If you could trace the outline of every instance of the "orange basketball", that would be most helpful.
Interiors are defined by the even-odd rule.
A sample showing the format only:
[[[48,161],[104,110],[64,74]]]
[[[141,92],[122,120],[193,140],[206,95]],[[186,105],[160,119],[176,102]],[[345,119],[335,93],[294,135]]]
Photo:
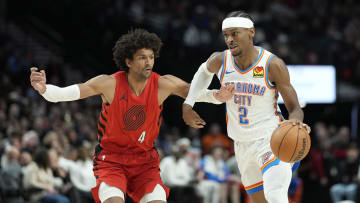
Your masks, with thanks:
[[[282,161],[291,163],[299,161],[303,159],[308,153],[310,149],[311,143],[310,135],[306,131],[305,127],[300,128],[299,124],[293,125],[290,121],[289,123],[285,123],[281,125],[273,132],[270,143],[271,149],[275,156]]]

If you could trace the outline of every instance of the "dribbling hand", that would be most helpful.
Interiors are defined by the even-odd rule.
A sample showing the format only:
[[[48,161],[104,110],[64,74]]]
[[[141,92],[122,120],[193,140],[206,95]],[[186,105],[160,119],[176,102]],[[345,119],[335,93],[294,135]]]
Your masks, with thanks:
[[[279,123],[278,126],[280,126],[284,124],[285,123],[293,123],[291,124],[295,125],[299,124],[299,128],[300,128],[304,127],[309,134],[310,134],[311,130],[311,128],[306,124],[298,120],[292,119],[288,120],[285,120]]]
[[[38,68],[34,67],[30,68],[31,73],[30,78],[31,85],[32,85],[35,90],[36,90],[41,94],[43,94],[46,90],[46,75],[44,70],[38,71]]]
[[[220,90],[214,93],[214,96],[216,100],[223,102],[225,102],[232,98],[234,94],[235,90],[235,86],[234,85],[230,85],[228,86],[221,86]]]
[[[183,114],[183,119],[185,123],[191,127],[196,128],[203,128],[206,123],[192,108],[191,106],[187,104],[183,104],[182,108]]]

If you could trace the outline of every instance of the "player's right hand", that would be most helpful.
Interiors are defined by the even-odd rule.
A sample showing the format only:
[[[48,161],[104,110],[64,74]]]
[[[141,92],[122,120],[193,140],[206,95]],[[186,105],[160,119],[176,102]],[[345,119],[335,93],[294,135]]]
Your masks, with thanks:
[[[196,128],[203,128],[206,123],[192,108],[190,105],[184,103],[182,107],[183,115],[184,122],[191,127]]]
[[[31,84],[35,90],[36,90],[41,94],[43,94],[46,90],[46,75],[44,70],[42,70],[39,72],[37,67],[34,67],[30,68],[31,73],[30,76],[30,80]]]
[[[288,123],[292,123],[293,126],[294,124],[294,126],[298,124],[299,124],[299,128],[300,128],[304,127],[306,131],[310,134],[311,130],[311,128],[306,124],[298,120],[294,119],[289,119],[291,120],[285,120],[279,123],[278,126],[284,125],[284,124]]]
[[[220,90],[219,90],[216,92],[214,94],[215,99],[219,100],[217,101],[225,102],[232,98],[235,92],[235,85],[229,85],[227,86],[221,86]]]

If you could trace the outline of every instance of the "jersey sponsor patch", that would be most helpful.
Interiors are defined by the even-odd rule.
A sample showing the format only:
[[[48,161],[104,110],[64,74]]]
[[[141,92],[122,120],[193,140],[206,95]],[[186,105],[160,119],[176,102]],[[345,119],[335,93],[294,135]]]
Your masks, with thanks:
[[[256,67],[253,71],[253,77],[257,78],[261,78],[264,77],[264,68],[261,66]]]
[[[263,165],[267,162],[269,161],[272,156],[273,153],[270,151],[268,153],[267,151],[264,155],[263,154],[261,158],[262,164]]]

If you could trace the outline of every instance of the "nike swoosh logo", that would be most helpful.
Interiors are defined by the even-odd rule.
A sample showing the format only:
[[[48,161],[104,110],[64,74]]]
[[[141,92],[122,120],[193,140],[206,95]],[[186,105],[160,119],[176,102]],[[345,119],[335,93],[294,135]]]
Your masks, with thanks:
[[[231,72],[226,71],[225,74],[230,74],[234,72],[235,71],[229,71]]]

